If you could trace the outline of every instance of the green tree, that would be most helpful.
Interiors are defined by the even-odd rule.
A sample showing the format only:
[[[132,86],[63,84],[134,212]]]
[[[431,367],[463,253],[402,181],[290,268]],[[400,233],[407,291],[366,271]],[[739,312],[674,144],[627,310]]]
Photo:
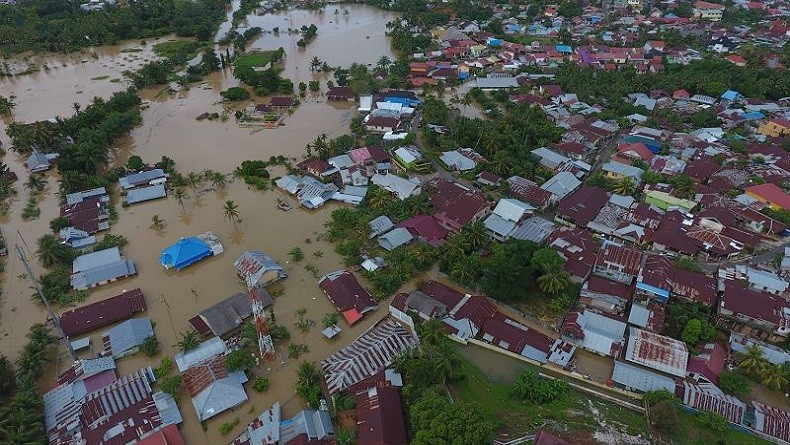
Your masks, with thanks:
[[[788,375],[786,370],[782,365],[774,364],[766,364],[760,375],[762,384],[768,388],[777,391],[788,387]]]
[[[289,251],[289,255],[290,255],[293,262],[299,262],[304,258],[304,254],[301,248],[297,246],[293,248]]]
[[[9,117],[12,113],[12,112],[16,105],[12,99],[4,97],[5,96],[0,96],[0,116]]]
[[[224,91],[220,92],[220,96],[229,101],[241,101],[250,99],[251,96],[248,90],[242,87],[232,87]]]
[[[719,376],[719,387],[726,393],[738,396],[744,396],[748,394],[751,386],[749,379],[737,373],[725,371]]]
[[[611,190],[615,193],[621,195],[632,195],[635,191],[636,188],[634,183],[631,179],[627,177],[620,178],[613,186]]]
[[[764,357],[764,352],[758,345],[749,345],[742,357],[738,367],[748,375],[759,376],[766,368],[767,362]]]
[[[230,372],[241,370],[251,369],[255,364],[255,360],[250,351],[245,348],[237,349],[227,354],[227,357],[225,367]]]
[[[222,209],[225,219],[233,221],[234,227],[238,221],[240,216],[239,207],[233,200],[227,200],[223,206]]]
[[[11,361],[7,359],[4,355],[0,354],[0,399],[3,399],[13,393],[16,388],[16,373]]]
[[[141,170],[144,166],[144,164],[141,157],[136,155],[132,155],[128,160],[126,165],[127,169],[135,171],[137,171]]]
[[[698,414],[697,418],[697,422],[704,426],[713,430],[719,433],[723,433],[727,430],[729,422],[724,416],[715,412],[709,411],[703,411]]]
[[[200,340],[196,331],[188,331],[190,332],[180,334],[181,338],[176,344],[183,352],[187,352],[191,350],[195,349],[200,345]]]
[[[162,391],[173,396],[177,398],[182,386],[182,379],[181,375],[174,375],[165,377],[160,380],[160,387]]]
[[[151,229],[159,231],[159,230],[163,230],[165,226],[165,220],[161,218],[159,214],[154,214],[156,215],[153,215],[151,220],[152,222],[150,227]]]
[[[53,267],[57,265],[69,265],[75,257],[75,252],[70,246],[63,244],[53,235],[48,234],[40,237],[37,241],[37,250],[36,254],[44,267]]]
[[[537,280],[540,290],[545,293],[552,295],[558,295],[564,291],[570,283],[569,279],[569,275],[562,267],[556,267],[545,272],[539,276]]]
[[[227,178],[225,174],[220,172],[214,172],[210,175],[210,179],[212,182],[212,186],[218,189],[224,189],[227,184]]]
[[[148,357],[152,357],[156,355],[160,352],[160,342],[156,336],[152,335],[145,338],[140,348],[143,353]]]

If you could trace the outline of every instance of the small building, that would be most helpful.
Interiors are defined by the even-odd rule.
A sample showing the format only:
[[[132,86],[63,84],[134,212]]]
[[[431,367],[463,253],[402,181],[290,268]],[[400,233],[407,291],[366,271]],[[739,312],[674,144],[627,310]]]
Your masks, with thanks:
[[[166,190],[164,184],[158,184],[153,186],[136,188],[127,191],[123,201],[128,205],[159,199],[167,196]]]
[[[67,336],[71,337],[83,334],[129,318],[140,312],[145,311],[147,308],[144,296],[140,289],[136,288],[113,297],[64,312],[60,317],[60,324]]]
[[[755,401],[752,403],[754,418],[752,427],[757,431],[790,443],[790,412],[769,406]]]
[[[233,263],[237,271],[237,276],[247,284],[248,290],[258,285],[267,286],[287,277],[287,275],[282,267],[270,257],[262,251],[255,250],[253,251],[246,251]]]
[[[294,101],[293,97],[289,96],[275,96],[270,99],[269,105],[273,108],[285,109],[290,108],[294,105]]]
[[[671,207],[676,207],[688,212],[690,211],[699,204],[695,201],[676,197],[664,191],[656,190],[649,190],[645,192],[644,199],[645,203],[652,205],[654,205],[662,210],[667,210]]]
[[[555,218],[558,222],[573,226],[582,227],[586,227],[589,222],[593,220],[604,206],[609,202],[609,196],[602,188],[594,187],[582,186],[559,204]]]
[[[625,355],[625,360],[671,375],[683,378],[686,374],[689,353],[685,343],[671,338],[633,327],[629,331],[629,339]]]
[[[391,251],[399,247],[407,244],[414,240],[414,236],[405,228],[399,227],[391,230],[383,235],[379,236],[378,241],[379,245],[387,251]]]
[[[335,86],[330,88],[326,94],[327,100],[330,101],[349,101],[351,102],[356,100],[356,94],[349,87],[345,86]]]
[[[575,342],[580,347],[594,353],[605,356],[618,357],[623,346],[626,326],[625,322],[612,315],[595,312],[588,309],[570,312],[563,322],[561,330],[563,336]]]
[[[213,335],[218,337],[222,337],[231,332],[237,329],[243,324],[244,320],[252,315],[253,311],[251,297],[245,292],[240,292],[229,297],[217,303],[202,311],[196,316],[190,319],[189,323],[194,327],[197,332],[203,336]],[[261,301],[264,302],[264,307],[270,306],[273,302],[270,296],[264,290],[261,294]]]
[[[118,247],[110,248],[78,256],[73,262],[73,272],[70,278],[71,286],[76,290],[82,290],[108,283],[137,274],[135,266],[131,260],[127,260],[122,257]]]
[[[371,178],[371,182],[376,185],[383,188],[391,193],[400,200],[404,200],[411,196],[419,195],[422,191],[422,185],[420,179],[415,177],[413,178],[405,179],[393,174],[385,174],[387,175],[376,174]]]
[[[375,133],[384,133],[391,132],[398,128],[399,122],[398,118],[390,117],[370,117],[365,124],[367,131]]]
[[[365,391],[360,391],[356,396],[356,402],[357,424],[356,429],[358,443],[369,445],[405,445],[409,444],[406,432],[404,409],[401,399],[399,388],[392,386],[375,386]]]
[[[374,311],[378,308],[378,304],[373,298],[360,284],[352,273],[344,270],[339,270],[330,273],[322,277],[318,282],[319,286],[337,309],[344,317],[349,324],[352,325],[361,319],[365,313]]]
[[[619,245],[612,243],[607,243],[599,250],[593,271],[594,274],[619,282],[630,285],[638,274],[641,267],[642,257],[642,252],[634,248]]]
[[[708,383],[696,384],[686,381],[682,381],[683,404],[700,411],[707,411],[716,413],[723,416],[730,422],[737,424],[743,424],[746,412],[746,405],[736,397],[728,395],[723,392],[715,385]]]
[[[205,421],[220,413],[244,403],[248,398],[242,384],[248,380],[244,372],[240,370],[231,372],[226,369],[227,353],[222,353],[217,355],[213,355],[201,362],[194,364],[182,372],[183,384],[192,400],[192,404],[200,421]],[[198,349],[207,344],[203,343]]]
[[[140,187],[144,187],[156,185],[164,185],[167,181],[169,175],[161,169],[156,168],[156,169],[147,170],[137,173],[132,174],[119,178],[119,184],[123,190],[128,190]]]
[[[71,227],[67,227],[59,231],[59,236],[62,241],[73,248],[78,249],[88,246],[96,242],[96,236],[88,234],[88,232]]]
[[[363,380],[377,374],[392,364],[396,356],[404,352],[419,347],[419,339],[395,321],[385,320],[380,322],[347,346],[334,354],[321,361],[321,365],[329,394],[334,395]]]
[[[434,247],[442,245],[449,232],[437,222],[438,221],[429,215],[419,214],[408,219],[398,224],[398,227],[406,228],[413,236],[426,243]]]
[[[661,390],[666,390],[674,393],[676,385],[674,379],[651,371],[641,367],[635,366],[615,359],[612,380],[616,385],[628,391],[632,391],[642,393]]]
[[[495,240],[504,241],[510,238],[511,234],[522,221],[528,216],[532,214],[534,207],[512,198],[502,198],[499,202],[491,214],[485,219],[483,223],[489,233]]]
[[[370,233],[369,238],[371,239],[381,235],[389,231],[395,227],[393,223],[390,218],[385,215],[380,216],[375,218],[368,223],[368,227],[370,228]]]
[[[448,168],[463,172],[475,169],[479,163],[485,160],[483,157],[473,150],[469,148],[460,148],[455,150],[443,152],[440,158],[441,160]]]
[[[774,210],[778,210],[782,209],[786,210],[790,210],[790,194],[789,194],[773,183],[765,183],[763,184],[750,186],[745,188],[745,194],[770,207]]]
[[[691,356],[687,367],[687,375],[698,382],[705,382],[719,385],[719,375],[723,372],[728,354],[727,348],[716,342],[698,345],[696,348],[699,352],[699,354]]]
[[[104,356],[111,356],[117,359],[136,353],[146,338],[154,336],[153,327],[150,318],[146,317],[129,319],[118,325],[102,335]]]
[[[618,162],[611,161],[603,164],[602,169],[606,177],[617,180],[624,178],[628,178],[635,184],[639,184],[644,173],[642,169]]]
[[[209,231],[195,237],[181,238],[174,244],[163,250],[159,258],[160,264],[167,269],[173,268],[180,270],[198,262],[207,257],[222,253],[224,249],[216,236]]]
[[[28,157],[25,163],[27,170],[31,173],[37,173],[46,171],[50,169],[59,156],[57,153],[51,153],[45,154],[36,151]]]

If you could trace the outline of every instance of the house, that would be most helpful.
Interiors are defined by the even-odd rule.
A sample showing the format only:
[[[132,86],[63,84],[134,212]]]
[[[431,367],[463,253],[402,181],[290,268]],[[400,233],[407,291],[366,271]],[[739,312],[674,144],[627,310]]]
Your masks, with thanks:
[[[352,325],[361,319],[365,313],[374,311],[378,308],[378,304],[373,298],[359,283],[354,275],[350,272],[343,270],[340,270],[330,273],[322,277],[318,282],[319,286],[337,309],[344,317],[349,324]]]
[[[786,442],[790,441],[790,413],[780,409],[768,406],[758,402],[752,401],[754,420],[752,425],[755,430],[768,435],[782,440]]]
[[[634,392],[643,393],[652,391],[665,390],[674,393],[676,388],[675,379],[658,373],[653,372],[645,368],[633,365],[619,360],[615,360],[613,373],[611,379],[617,387]]]
[[[535,206],[540,210],[544,210],[557,202],[557,197],[551,192],[540,187],[537,183],[518,176],[512,176],[506,180],[509,186],[508,195],[521,201],[526,202]]]
[[[153,327],[150,318],[146,317],[134,318],[121,323],[102,335],[103,347],[103,356],[111,356],[117,359],[136,353],[147,338],[154,336]]]
[[[413,236],[434,247],[437,247],[444,243],[445,238],[449,235],[448,230],[441,226],[436,219],[428,215],[420,214],[412,217],[398,224],[398,227],[406,228]]]
[[[790,210],[790,194],[789,194],[773,183],[765,183],[763,184],[750,186],[745,188],[745,194],[770,207],[774,210],[784,209],[785,210]]]
[[[485,186],[494,187],[498,186],[502,179],[501,177],[492,173],[487,171],[484,171],[478,174],[475,182],[481,186]]]
[[[714,21],[721,21],[725,7],[725,6],[721,4],[712,3],[700,0],[695,2],[693,11],[694,17],[705,20]]]
[[[191,398],[192,404],[200,421],[205,421],[220,413],[244,403],[248,398],[242,384],[248,380],[243,370],[229,372],[226,367],[227,357],[227,350],[214,354],[214,346],[209,342],[205,342],[189,353],[202,354],[201,347],[210,350],[211,355],[203,360],[196,363],[190,364],[188,368],[181,370],[182,374],[183,384]]]
[[[556,174],[539,187],[551,193],[555,202],[563,200],[567,196],[577,190],[583,183],[572,173],[568,171],[561,171]]]
[[[135,188],[127,191],[123,198],[126,205],[131,205],[163,198],[167,196],[166,190],[164,184],[159,184],[151,186]]]
[[[73,289],[78,290],[83,290],[135,275],[137,272],[134,264],[131,260],[127,260],[122,257],[118,247],[110,248],[78,256],[73,262],[73,272],[70,278],[70,282]]]
[[[147,170],[129,175],[119,178],[119,184],[123,190],[128,190],[136,188],[157,185],[164,185],[167,181],[169,175],[165,173],[162,169],[156,168],[155,169]]]
[[[591,233],[585,229],[573,229],[563,228],[555,231],[546,239],[547,245],[558,253],[565,261],[564,268],[569,273],[571,281],[581,283],[585,281],[592,271],[596,261],[598,247],[598,243],[593,239]]]
[[[322,410],[302,410],[290,419],[281,419],[281,405],[277,401],[272,407],[264,411],[248,425],[246,429],[230,445],[331,445],[334,428],[328,411]]]
[[[356,404],[357,422],[356,431],[358,443],[373,445],[408,445],[405,423],[404,409],[401,399],[399,388],[392,386],[375,386],[363,391],[359,391],[356,395]]]
[[[396,117],[392,117],[373,116],[368,118],[365,124],[367,131],[377,133],[382,133],[393,132],[397,127],[398,129],[399,121]]]
[[[614,316],[586,309],[570,312],[562,323],[561,332],[564,337],[574,342],[580,347],[594,353],[605,356],[618,357],[624,344],[626,323]]]
[[[790,135],[790,120],[785,119],[781,118],[774,118],[768,120],[757,129],[757,132],[763,135],[770,137],[776,138],[781,137],[786,135]]]
[[[729,347],[731,353],[745,354],[750,347],[757,347],[762,350],[764,359],[769,363],[777,365],[781,365],[790,361],[790,352],[780,347],[762,342],[747,335],[731,332],[729,340]]]
[[[610,161],[602,165],[602,170],[607,178],[618,180],[626,177],[636,184],[640,183],[644,171],[640,168],[635,167],[618,162]]]
[[[529,328],[500,312],[497,312],[483,324],[480,334],[484,342],[494,345],[542,364],[547,362],[554,340],[538,331]]]
[[[428,198],[436,210],[434,216],[442,227],[452,232],[458,232],[463,226],[482,219],[490,213],[490,204],[485,195],[479,190],[468,188],[456,182],[443,179],[432,181],[431,185],[436,188],[436,192]]]
[[[64,312],[60,317],[60,325],[67,336],[71,337],[83,334],[112,324],[130,318],[139,312],[145,311],[147,308],[144,296],[139,288],[136,288],[113,297]]]
[[[555,217],[558,222],[579,227],[586,227],[589,222],[593,220],[598,213],[604,206],[609,201],[609,197],[603,189],[596,187],[582,186],[574,193],[561,202],[557,209],[557,212]]]
[[[294,105],[294,101],[293,97],[289,96],[275,96],[270,99],[269,104],[272,108],[284,109],[292,107]]]
[[[396,356],[405,351],[418,347],[419,341],[417,337],[395,321],[383,320],[363,334],[352,343],[321,361],[320,367],[323,371],[327,389],[332,396],[361,381],[378,373],[391,365]]]
[[[399,147],[393,151],[393,159],[400,168],[402,170],[416,170],[421,168],[419,164],[423,157],[418,148],[410,145]]]
[[[59,153],[50,153],[46,154],[35,151],[27,159],[25,163],[27,170],[31,173],[36,173],[46,171],[50,169],[59,156]]]
[[[400,321],[414,328],[412,319],[409,313],[416,313],[421,319],[428,320],[434,318],[442,318],[446,316],[448,312],[448,308],[445,304],[418,290],[407,293],[401,293],[397,294],[390,305],[389,310],[390,314]]]
[[[625,355],[626,360],[667,374],[683,378],[686,374],[689,353],[685,343],[671,338],[633,327],[630,327],[628,344]]]
[[[204,336],[212,335],[217,337],[221,337],[237,329],[243,324],[244,320],[253,314],[252,300],[246,292],[239,292],[217,303],[202,311],[196,316],[190,319],[189,322],[195,329],[200,334]],[[264,290],[261,294],[264,308],[272,304],[273,302],[270,296]]]
[[[705,382],[719,385],[719,377],[723,371],[728,354],[727,348],[716,342],[703,344],[696,347],[699,354],[690,356],[687,368],[687,375],[698,382]]]
[[[483,223],[489,234],[495,239],[501,241],[505,241],[515,229],[519,223],[523,221],[525,217],[531,215],[534,207],[512,198],[502,198],[499,202],[491,214],[485,219]]]
[[[386,215],[382,215],[375,218],[368,223],[368,227],[370,228],[370,233],[369,238],[371,239],[383,234],[391,230],[394,226],[393,222]]]
[[[297,167],[318,178],[323,178],[338,170],[327,161],[319,158],[309,158],[298,163]]]
[[[678,268],[674,264],[671,259],[661,255],[648,255],[645,260],[637,279],[637,294],[655,299],[661,302],[667,302],[670,295],[688,300],[701,303],[706,306],[715,305],[718,294],[718,280],[712,277]]]
[[[87,233],[86,231],[80,230],[73,227],[67,227],[60,230],[59,235],[60,239],[66,244],[76,249],[80,249],[96,242],[96,237]]]
[[[737,424],[743,424],[746,412],[746,405],[741,401],[735,397],[726,394],[715,385],[710,383],[695,384],[687,381],[683,381],[681,389],[682,393],[683,404],[700,411],[714,412],[724,417],[730,422]]]
[[[449,168],[462,172],[472,170],[477,167],[477,165],[485,160],[482,156],[470,148],[460,148],[455,150],[443,152],[439,159]]]
[[[633,291],[631,286],[596,276],[592,276],[582,287],[580,291],[580,299],[579,303],[584,306],[614,314],[623,315],[626,305],[632,298]]]
[[[181,238],[174,244],[168,247],[161,252],[159,259],[160,264],[167,269],[173,268],[180,270],[200,261],[204,258],[222,253],[224,250],[214,233],[209,231],[195,237]]]
[[[414,177],[414,178],[405,179],[393,174],[388,174],[384,175],[380,174],[376,174],[371,178],[371,182],[376,185],[383,188],[391,193],[400,200],[404,200],[411,196],[419,195],[422,191],[422,185],[419,178]]]
[[[638,274],[641,267],[642,257],[642,252],[634,248],[627,247],[608,242],[598,252],[593,272],[594,274],[622,283],[630,285]]]
[[[378,237],[378,242],[381,247],[388,251],[391,251],[399,247],[410,243],[414,238],[407,228],[398,227]]]
[[[137,442],[138,445],[185,445],[185,443],[178,427],[174,424],[170,424],[156,431]]]
[[[356,101],[356,95],[349,87],[345,86],[335,86],[330,88],[326,94],[327,100],[330,101]]]
[[[115,365],[110,357],[97,360],[110,363],[110,367],[98,366],[100,372],[82,372],[88,370],[81,366],[82,362],[59,376],[56,387],[43,395],[44,422],[50,443],[73,443],[77,441],[94,444],[123,445],[130,443],[143,443],[138,441],[156,434],[171,425],[178,425],[184,420],[173,397],[162,392],[154,392],[153,387],[156,377],[151,368],[146,368],[118,378],[115,372]]]
[[[660,190],[647,190],[644,195],[644,200],[646,204],[654,205],[660,209],[665,211],[673,207],[680,208],[687,212],[691,211],[698,203],[695,201],[688,199],[684,199],[676,197],[667,192]]]
[[[66,203],[60,206],[60,216],[65,217],[69,222],[70,226],[88,233],[92,234],[109,229],[109,209],[110,199],[105,187],[70,194],[66,196]]]
[[[555,231],[556,227],[554,223],[544,218],[535,216],[535,217],[528,218],[515,227],[515,229],[509,233],[510,238],[521,240],[526,240],[541,244]]]
[[[717,308],[717,326],[748,334],[755,338],[776,342],[784,340],[790,333],[790,303],[782,298],[763,292],[752,290],[741,284],[733,281],[725,281],[724,290]]]
[[[532,150],[531,153],[539,158],[540,158],[540,164],[552,170],[556,170],[561,166],[569,162],[570,159],[555,152],[545,147],[539,147],[539,148]]]
[[[246,251],[233,263],[237,271],[237,276],[247,284],[248,290],[257,285],[267,286],[287,277],[287,275],[282,267],[264,252],[258,250]]]

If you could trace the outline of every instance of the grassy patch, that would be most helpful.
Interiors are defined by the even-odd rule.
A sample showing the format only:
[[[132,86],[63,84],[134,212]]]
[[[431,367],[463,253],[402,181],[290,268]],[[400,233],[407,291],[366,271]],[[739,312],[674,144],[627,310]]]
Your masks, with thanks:
[[[90,79],[93,81],[104,80],[110,78],[110,76],[108,75],[103,75],[101,76],[97,76]]]
[[[601,418],[605,419],[607,424],[622,432],[632,435],[642,434],[649,435],[645,418],[640,414],[624,408],[595,399],[577,391],[572,391],[562,399],[543,406],[520,400],[515,397],[509,384],[494,382],[479,369],[467,361],[464,361],[464,379],[454,385],[456,392],[462,400],[479,404],[490,417],[500,433],[509,431],[520,432],[530,430],[548,421],[554,421],[571,431],[576,430],[594,431],[599,428]]]
[[[678,409],[678,423],[677,428],[673,428],[671,438],[676,443],[695,443],[706,444],[725,443],[728,445],[767,445],[771,443],[756,436],[728,428],[725,432],[718,432],[700,425],[695,414]]]
[[[158,56],[166,58],[171,60],[177,58],[181,58],[188,60],[195,56],[202,45],[198,42],[194,41],[181,40],[179,41],[170,41],[154,44],[153,49],[154,53]]]
[[[255,51],[243,55],[237,58],[234,65],[238,68],[245,68],[262,67],[266,65],[271,61],[274,51]]]

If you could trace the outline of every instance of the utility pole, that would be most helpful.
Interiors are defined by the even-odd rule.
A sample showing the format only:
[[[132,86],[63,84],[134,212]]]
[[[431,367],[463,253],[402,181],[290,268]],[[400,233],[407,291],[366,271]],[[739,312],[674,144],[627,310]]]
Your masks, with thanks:
[[[31,268],[23,251],[18,244],[14,244],[14,249],[17,255],[22,262],[27,272],[29,278],[33,284],[37,292],[44,304],[51,320],[57,330],[58,330],[63,341],[71,358],[76,361],[78,358],[72,347],[68,338],[62,328],[59,317],[54,314],[49,302],[44,293],[40,283]]]

